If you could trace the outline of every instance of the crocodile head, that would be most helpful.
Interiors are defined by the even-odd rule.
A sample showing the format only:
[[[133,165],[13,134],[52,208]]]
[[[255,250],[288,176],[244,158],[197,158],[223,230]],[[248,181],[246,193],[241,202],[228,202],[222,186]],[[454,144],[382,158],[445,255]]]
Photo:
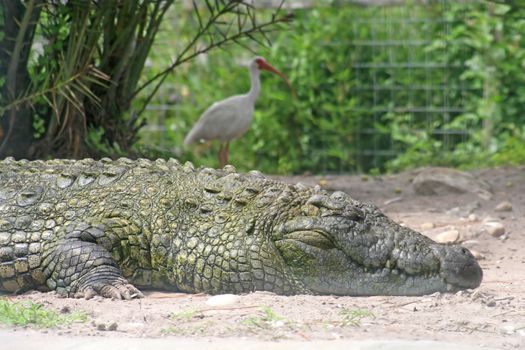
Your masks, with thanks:
[[[375,206],[358,202],[341,192],[329,193],[318,191],[302,202],[294,216],[288,216],[284,223],[277,225],[273,235],[274,242],[285,263],[290,269],[295,279],[309,291],[320,294],[355,295],[421,295],[436,292],[450,292],[479,286],[482,279],[482,271],[476,260],[467,249],[458,245],[446,245],[440,244],[410,229],[399,225],[388,218]]]

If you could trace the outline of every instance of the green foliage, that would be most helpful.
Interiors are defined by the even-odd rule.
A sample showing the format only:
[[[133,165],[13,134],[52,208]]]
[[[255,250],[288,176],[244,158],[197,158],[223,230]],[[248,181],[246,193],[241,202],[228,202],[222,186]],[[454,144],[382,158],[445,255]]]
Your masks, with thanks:
[[[128,154],[121,149],[120,145],[116,142],[110,143],[110,141],[104,138],[105,130],[101,127],[96,128],[92,126],[88,131],[88,132],[84,141],[88,147],[99,154],[108,155],[115,157],[124,157]]]
[[[171,320],[178,321],[186,321],[195,317],[202,314],[202,313],[196,310],[192,309],[189,309],[178,312],[170,313],[169,317]]]
[[[245,325],[250,327],[254,327],[266,329],[274,327],[280,322],[284,323],[288,321],[283,317],[277,314],[270,307],[264,306],[259,310],[263,313],[259,316],[253,316],[243,319],[241,322]]]
[[[357,327],[361,325],[361,320],[364,318],[375,318],[375,315],[371,311],[364,309],[355,309],[351,310],[345,308],[340,311],[340,315],[342,316],[342,320],[341,324],[344,326],[353,326]]]
[[[87,318],[86,314],[82,312],[75,312],[68,314],[60,314],[55,311],[44,308],[42,304],[38,304],[31,302],[15,302],[4,299],[0,299],[0,323],[9,325],[20,326],[31,326],[39,328],[52,328],[78,322],[86,322]]]
[[[279,24],[289,22],[289,17],[280,14],[278,9],[264,18],[259,17],[249,1],[220,1],[208,0],[192,2],[193,6],[188,8],[186,3],[165,0],[123,1],[111,0],[95,2],[89,1],[49,2],[41,0],[22,1],[14,0],[12,7],[0,7],[2,11],[8,8],[11,12],[1,16],[1,27],[10,16],[10,36],[3,41],[9,45],[0,55],[0,85],[6,85],[7,99],[0,104],[0,114],[9,115],[9,124],[3,123],[5,137],[0,145],[0,156],[12,155],[12,149],[6,145],[21,138],[29,145],[19,152],[24,158],[57,156],[64,157],[113,156],[130,151],[135,142],[138,130],[145,124],[140,115],[168,76],[178,67],[215,48],[223,48],[232,43],[242,45],[248,40],[258,44],[268,41],[268,32],[279,28]],[[167,61],[145,77],[142,73],[157,34],[164,19],[169,8],[176,17],[182,14],[194,22],[190,30],[185,30],[186,36],[169,49],[176,49],[165,56]],[[133,101],[138,94],[142,94],[139,100]],[[29,141],[27,135],[35,137]]]
[[[525,75],[521,73],[525,59],[525,18],[523,9],[510,10],[508,6],[483,2],[439,2],[428,6],[374,7],[332,6],[294,11],[294,22],[288,31],[269,36],[273,45],[266,50],[247,45],[289,76],[296,93],[295,97],[278,77],[262,73],[262,94],[257,103],[254,120],[248,133],[231,144],[231,162],[242,170],[256,168],[268,173],[338,172],[351,170],[377,173],[433,164],[448,166],[469,167],[521,161],[514,155],[520,147],[523,134],[519,129],[525,104]],[[214,52],[180,70],[178,75],[165,79],[170,87],[153,102],[176,105],[174,109],[165,112],[161,120],[168,131],[162,141],[177,157],[216,167],[218,144],[182,147],[183,138],[203,111],[214,102],[249,90],[248,71],[238,63],[249,61],[255,54],[232,47],[225,51]],[[180,21],[179,36],[192,29],[192,20]],[[163,54],[160,46],[152,58],[153,63]],[[385,151],[384,155],[370,155],[372,150]],[[374,46],[370,41],[391,43]],[[369,25],[375,21],[384,21],[382,25]],[[415,66],[404,67],[405,62]]]
[[[521,136],[517,135],[503,135],[499,143],[500,147],[498,151],[492,153],[489,158],[488,165],[520,165],[525,164],[525,127],[521,133]],[[476,165],[471,163],[471,166],[473,167]]]
[[[393,120],[394,137],[402,146],[405,152],[387,164],[387,169],[393,171],[430,164],[454,166],[463,168],[524,163],[525,138],[522,127],[525,96],[525,77],[522,73],[525,56],[525,39],[522,35],[525,31],[525,12],[523,8],[511,10],[510,6],[485,3],[475,3],[465,4],[453,3],[447,14],[454,25],[453,30],[437,37],[429,48],[430,50],[447,45],[447,54],[443,57],[450,65],[466,58],[464,67],[460,73],[456,82],[473,87],[473,92],[459,97],[470,112],[458,115],[443,127],[453,130],[463,129],[470,130],[469,138],[448,148],[441,142],[432,136],[432,130],[424,130],[412,140],[404,134],[394,132],[408,126],[401,120]]]
[[[260,53],[272,64],[289,76],[295,91],[297,98],[279,78],[262,73],[263,92],[257,104],[255,116],[249,134],[231,144],[232,161],[242,169],[256,168],[266,171],[283,173],[332,169],[354,165],[351,156],[351,132],[356,123],[346,115],[354,102],[345,98],[352,84],[348,79],[351,74],[348,69],[339,70],[344,64],[345,53],[336,47],[329,47],[329,36],[345,28],[353,13],[346,11],[341,18],[327,16],[325,11],[331,11],[332,15],[336,13],[336,9],[298,11],[294,13],[294,22],[290,29],[271,38],[275,45]],[[248,70],[238,63],[248,62],[255,54],[233,48],[227,51],[215,52],[207,56],[206,65],[194,64],[169,81],[176,88],[169,93],[179,95],[182,100],[175,114],[165,114],[169,138],[172,144],[181,146],[184,136],[207,106],[228,96],[246,92],[249,88]],[[204,151],[197,146],[197,163],[214,166],[218,144]],[[187,148],[179,154],[185,159],[195,159]],[[327,62],[339,51],[340,59],[335,62]],[[316,50],[323,43],[328,45],[324,51]],[[335,18],[338,22],[326,25]],[[323,147],[329,148],[329,152],[324,152]]]

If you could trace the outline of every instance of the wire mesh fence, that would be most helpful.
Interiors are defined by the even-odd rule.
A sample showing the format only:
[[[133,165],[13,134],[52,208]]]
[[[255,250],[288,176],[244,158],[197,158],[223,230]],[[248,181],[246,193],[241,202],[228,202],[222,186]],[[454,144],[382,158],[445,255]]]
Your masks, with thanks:
[[[395,17],[391,16],[393,8],[382,8],[373,18],[359,18],[353,23],[354,39],[348,43],[358,54],[358,61],[350,64],[358,83],[351,92],[361,96],[360,101],[369,101],[352,109],[351,113],[364,115],[367,117],[357,119],[364,121],[357,131],[355,138],[357,143],[356,152],[357,163],[366,168],[377,167],[404,151],[396,144],[393,130],[385,130],[379,126],[383,121],[396,119],[408,126],[403,131],[417,137],[420,131],[429,131],[433,138],[443,143],[445,150],[451,150],[457,143],[466,141],[469,136],[469,130],[452,128],[448,126],[456,116],[469,111],[465,103],[467,95],[479,92],[460,78],[466,58],[457,62],[447,62],[447,44],[440,47],[431,47],[437,34],[448,34],[455,23],[445,17],[449,5],[449,1],[440,1],[438,7],[435,3],[432,15],[421,11],[414,11],[411,5],[399,6]]]
[[[356,10],[356,16],[350,24],[352,35],[346,39],[318,43],[333,48],[348,46],[352,53],[346,63],[346,69],[351,70],[353,84],[348,99],[357,96],[359,103],[349,105],[347,119],[357,124],[352,135],[347,136],[352,145],[345,156],[352,158],[352,162],[337,160],[323,163],[327,168],[312,170],[316,172],[339,172],[366,171],[375,168],[381,169],[386,161],[393,159],[404,151],[400,139],[410,137],[429,137],[442,144],[444,150],[451,150],[458,144],[469,139],[471,130],[454,126],[452,122],[457,116],[469,112],[469,100],[471,96],[482,94],[479,87],[469,85],[468,81],[461,78],[467,59],[467,53],[455,52],[453,61],[448,51],[451,43],[443,42],[436,43],[436,36],[447,36],[459,19],[447,17],[450,0],[432,1],[432,11],[425,11],[425,3],[410,3],[387,6],[375,6],[372,14],[360,15],[363,11]],[[168,104],[160,102],[149,105],[147,110],[157,118],[157,125],[151,125],[143,131],[152,136],[164,147],[169,140],[161,135],[166,132],[164,116],[168,110],[177,117],[179,108],[177,104]],[[329,147],[322,144],[330,142],[330,134],[320,136],[319,156],[329,158]],[[415,6],[420,7],[418,12],[413,10]],[[394,130],[392,124],[398,125]]]

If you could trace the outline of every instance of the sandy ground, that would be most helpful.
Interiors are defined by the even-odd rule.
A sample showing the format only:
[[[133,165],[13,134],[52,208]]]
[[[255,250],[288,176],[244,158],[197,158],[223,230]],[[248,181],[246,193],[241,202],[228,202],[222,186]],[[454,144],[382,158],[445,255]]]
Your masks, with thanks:
[[[525,167],[489,169],[472,172],[475,176],[488,182],[492,187],[493,197],[487,200],[470,193],[421,196],[414,193],[411,182],[416,172],[409,172],[391,176],[375,177],[352,176],[292,177],[280,178],[286,181],[320,185],[330,190],[343,190],[359,200],[375,203],[388,215],[399,222],[435,238],[444,232],[458,238],[467,248],[477,251],[484,274],[484,281],[478,289],[449,294],[436,294],[420,297],[347,297],[302,295],[287,297],[261,292],[238,296],[211,297],[207,295],[195,295],[147,291],[144,299],[128,301],[115,301],[96,298],[90,300],[62,299],[51,293],[32,292],[18,296],[8,296],[14,300],[30,300],[65,314],[75,311],[86,312],[89,321],[51,329],[31,330],[0,325],[0,333],[5,331],[36,336],[43,333],[68,339],[80,336],[111,337],[141,337],[156,338],[169,337],[185,340],[229,340],[233,342],[245,340],[308,342],[314,340],[336,341],[347,340],[381,340],[386,339],[442,341],[465,345],[474,345],[505,349],[525,349]],[[506,231],[495,238],[485,229],[487,221],[500,222]],[[509,201],[511,205],[506,211],[496,211],[496,207],[503,201]]]

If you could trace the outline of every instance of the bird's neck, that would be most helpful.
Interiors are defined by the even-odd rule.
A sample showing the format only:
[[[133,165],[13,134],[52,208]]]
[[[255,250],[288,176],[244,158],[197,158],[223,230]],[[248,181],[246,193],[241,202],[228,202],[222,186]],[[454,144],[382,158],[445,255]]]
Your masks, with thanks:
[[[254,102],[256,101],[259,95],[261,87],[260,84],[260,73],[259,69],[255,67],[251,67],[250,69],[251,87],[248,93],[248,97]]]

